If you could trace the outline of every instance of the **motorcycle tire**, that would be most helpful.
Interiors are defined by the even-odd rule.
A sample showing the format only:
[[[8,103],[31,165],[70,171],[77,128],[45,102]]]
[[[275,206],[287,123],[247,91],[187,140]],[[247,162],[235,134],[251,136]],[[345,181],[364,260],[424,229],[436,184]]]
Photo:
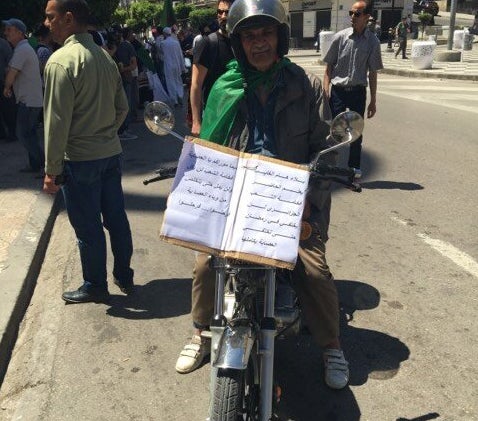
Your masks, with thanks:
[[[214,394],[211,421],[235,421],[254,420],[258,419],[258,402],[259,390],[258,386],[253,383],[254,378],[250,364],[246,370],[224,369],[218,369]]]

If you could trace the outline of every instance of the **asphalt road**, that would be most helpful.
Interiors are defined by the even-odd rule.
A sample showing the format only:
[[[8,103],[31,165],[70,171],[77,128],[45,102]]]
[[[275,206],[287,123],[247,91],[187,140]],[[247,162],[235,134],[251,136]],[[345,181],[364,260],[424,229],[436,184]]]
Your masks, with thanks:
[[[320,351],[307,336],[278,343],[276,373],[284,392],[280,408],[284,419],[310,421],[460,420],[469,421],[478,419],[476,380],[478,368],[475,358],[478,332],[474,318],[477,303],[475,289],[478,274],[476,170],[477,144],[477,101],[469,98],[478,85],[470,82],[434,81],[381,77],[377,116],[365,124],[363,193],[356,194],[340,189],[334,190],[328,259],[338,285],[342,306],[342,341],[351,366],[351,385],[340,392],[330,391],[323,385]],[[136,298],[126,298],[111,283],[112,305],[65,305],[60,298],[62,291],[79,287],[81,276],[75,241],[64,210],[58,216],[32,302],[26,314],[0,394],[0,420],[179,420],[205,420],[208,403],[209,364],[188,375],[175,374],[174,363],[190,331],[190,278],[194,252],[160,242],[158,232],[170,182],[157,183],[146,187],[140,182],[159,164],[176,158],[181,145],[176,139],[154,137],[140,124],[133,128],[143,136],[125,145],[125,167],[124,188],[135,243],[133,263],[138,290]],[[421,93],[413,96],[417,86]]]

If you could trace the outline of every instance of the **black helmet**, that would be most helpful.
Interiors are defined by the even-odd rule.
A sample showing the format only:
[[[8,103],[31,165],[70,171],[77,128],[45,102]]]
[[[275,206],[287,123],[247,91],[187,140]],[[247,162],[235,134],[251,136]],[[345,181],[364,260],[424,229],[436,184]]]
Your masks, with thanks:
[[[229,11],[227,23],[227,30],[229,34],[234,54],[239,63],[243,66],[247,61],[240,41],[239,30],[254,27],[262,27],[273,24],[278,25],[278,42],[277,53],[281,58],[288,53],[289,45],[289,37],[290,31],[288,17],[280,0],[235,0]]]

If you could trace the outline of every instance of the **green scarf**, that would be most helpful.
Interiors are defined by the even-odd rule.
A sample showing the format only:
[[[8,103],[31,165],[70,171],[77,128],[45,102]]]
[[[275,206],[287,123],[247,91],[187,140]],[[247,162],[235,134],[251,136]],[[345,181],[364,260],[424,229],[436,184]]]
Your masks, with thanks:
[[[247,89],[253,92],[258,86],[263,85],[270,88],[274,81],[274,75],[281,69],[290,64],[290,60],[286,58],[282,58],[277,62],[268,70],[264,72],[248,69],[243,74],[236,59],[228,63],[226,72],[215,82],[209,95],[203,117],[200,134],[200,138],[224,145],[228,144],[228,136],[235,119],[239,102],[245,95],[245,82],[247,85]]]

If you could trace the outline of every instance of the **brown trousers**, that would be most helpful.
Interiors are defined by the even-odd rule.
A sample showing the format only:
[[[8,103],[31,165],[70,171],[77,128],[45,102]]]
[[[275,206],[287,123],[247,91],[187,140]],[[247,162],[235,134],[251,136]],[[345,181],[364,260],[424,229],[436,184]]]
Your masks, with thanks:
[[[293,271],[294,288],[298,296],[307,325],[318,345],[324,347],[339,336],[339,308],[337,291],[333,278],[326,261],[325,252],[325,244],[322,240],[318,230],[319,226],[309,219],[312,229],[311,235],[306,239],[300,241],[297,264]],[[193,272],[192,295],[192,316],[195,327],[202,328],[209,326],[214,310],[215,271],[209,268],[208,263],[209,255],[202,253],[197,256]]]

